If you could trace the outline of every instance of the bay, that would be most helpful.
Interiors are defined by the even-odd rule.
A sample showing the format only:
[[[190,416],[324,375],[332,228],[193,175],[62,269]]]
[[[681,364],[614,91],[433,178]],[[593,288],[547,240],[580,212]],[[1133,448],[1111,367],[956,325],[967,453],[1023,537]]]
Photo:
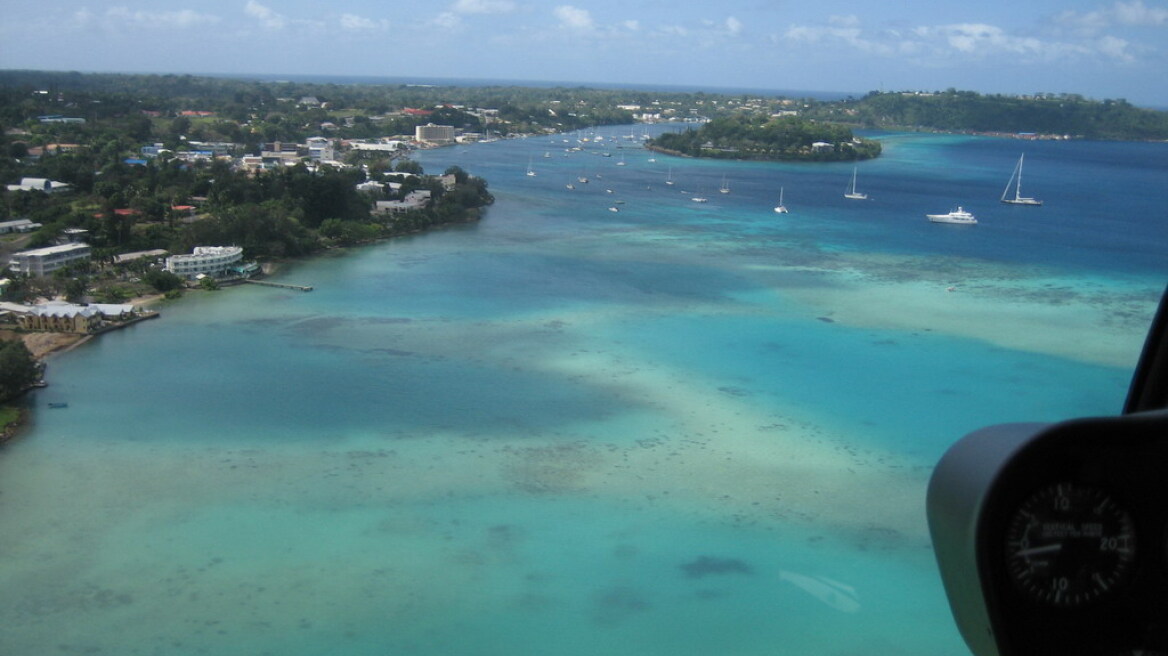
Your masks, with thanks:
[[[277,279],[316,287],[311,294],[244,286],[164,305],[162,319],[104,336],[50,362],[50,387],[33,395],[34,425],[0,454],[0,652],[166,654],[738,654],[964,654],[944,599],[924,524],[924,489],[932,466],[950,443],[983,424],[1117,413],[1168,269],[1168,149],[1162,144],[1022,141],[961,136],[878,133],[886,153],[859,166],[858,183],[870,201],[843,199],[853,166],[699,161],[655,155],[627,138],[646,129],[627,127],[424,151],[416,157],[430,173],[456,165],[487,179],[498,200],[483,221],[289,264]],[[997,199],[1021,151],[1026,152],[1026,191],[1047,201],[1042,209],[999,206]],[[959,204],[977,214],[978,226],[935,226],[923,217]],[[791,214],[774,214],[780,186]]]

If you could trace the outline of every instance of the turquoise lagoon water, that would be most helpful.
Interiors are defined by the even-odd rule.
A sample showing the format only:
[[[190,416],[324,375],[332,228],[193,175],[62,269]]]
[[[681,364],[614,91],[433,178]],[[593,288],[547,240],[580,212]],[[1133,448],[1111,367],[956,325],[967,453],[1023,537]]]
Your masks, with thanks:
[[[625,141],[623,127],[573,153],[578,134],[427,151],[417,157],[431,173],[455,164],[488,179],[498,200],[481,222],[288,265],[278,279],[316,286],[312,294],[245,286],[164,305],[162,319],[104,336],[50,361],[50,387],[33,395],[34,425],[0,456],[0,654],[743,654],[962,654],[930,552],[923,507],[930,468],[951,442],[983,424],[1117,413],[1168,267],[1168,149],[1161,144],[1025,142],[964,137],[884,134],[885,156],[858,167],[863,204],[841,198],[852,166],[709,162],[656,156]],[[997,199],[1020,152],[1027,152],[1027,193],[1048,201],[1042,209],[1000,206]],[[977,227],[931,225],[922,216],[961,204],[980,216]],[[781,185],[790,215],[772,213]]]

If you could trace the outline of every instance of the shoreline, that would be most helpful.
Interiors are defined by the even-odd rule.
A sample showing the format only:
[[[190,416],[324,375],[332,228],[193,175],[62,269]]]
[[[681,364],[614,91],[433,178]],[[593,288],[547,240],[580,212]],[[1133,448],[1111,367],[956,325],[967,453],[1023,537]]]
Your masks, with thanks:
[[[44,365],[49,358],[60,353],[66,353],[83,345],[106,332],[123,328],[148,319],[157,318],[161,314],[150,308],[166,298],[161,294],[152,294],[131,299],[127,302],[147,314],[96,332],[83,334],[40,331],[36,332],[20,332],[8,329],[0,329],[0,337],[8,339],[20,339],[38,363]],[[18,412],[15,419],[0,427],[0,448],[17,437],[28,424],[30,412],[30,404],[26,402],[28,392],[48,384],[42,381],[2,405]]]
[[[7,329],[0,329],[0,338],[19,339],[23,341],[34,359],[42,365],[52,356],[68,352],[85,344],[105,332],[118,329],[160,316],[154,306],[168,300],[163,292],[131,298],[126,303],[148,314],[93,333],[23,332]],[[479,223],[483,218],[484,212],[481,207],[478,212],[470,212],[462,221],[451,221],[346,246],[335,246],[304,256],[304,259],[331,255],[344,256],[348,250],[405,237],[412,237],[439,230]],[[0,405],[17,410],[17,418],[5,425],[0,425],[0,448],[17,438],[29,422],[30,409],[25,400],[32,387],[13,399]],[[263,277],[279,273],[287,264],[300,258],[281,258],[264,261],[261,265]],[[185,287],[182,295],[202,291],[195,287]],[[48,385],[42,381],[37,387]]]

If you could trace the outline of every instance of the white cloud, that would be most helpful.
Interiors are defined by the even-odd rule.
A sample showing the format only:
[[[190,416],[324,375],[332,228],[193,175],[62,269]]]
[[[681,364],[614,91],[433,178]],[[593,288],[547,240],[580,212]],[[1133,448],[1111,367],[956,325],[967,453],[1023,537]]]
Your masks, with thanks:
[[[463,24],[461,17],[451,11],[446,11],[438,14],[431,22],[432,25],[438,28],[449,31],[456,31],[462,28]]]
[[[1096,50],[1105,55],[1121,61],[1131,61],[1135,58],[1128,52],[1129,42],[1120,38],[1109,36],[1104,36],[1096,42]]]
[[[858,28],[860,25],[860,21],[857,15],[852,14],[848,15],[831,15],[828,20],[829,24],[833,25],[840,28]]]
[[[288,23],[288,19],[282,15],[267,7],[253,0],[249,0],[245,7],[245,13],[259,20],[264,27],[275,30],[283,29]]]
[[[590,30],[594,27],[594,23],[590,13],[586,9],[581,9],[568,5],[562,5],[555,8],[553,13],[559,19],[561,26],[578,30]]]
[[[1132,62],[1134,45],[1125,39],[1082,32],[1077,38],[1055,39],[1013,34],[996,25],[984,23],[962,23],[942,25],[924,25],[902,30],[867,30],[855,16],[832,16],[827,25],[792,25],[782,36],[782,40],[825,47],[849,47],[867,55],[911,58],[922,64],[936,64],[949,60],[971,60],[1007,56],[1016,62],[1049,62],[1072,57],[1096,57]],[[1109,17],[1098,15],[1079,15],[1073,18],[1079,26],[1107,24],[1119,15],[1112,10]],[[1147,22],[1157,20],[1154,13],[1134,11],[1129,17]],[[1134,0],[1131,5],[1142,5],[1141,0]],[[1072,17],[1064,16],[1064,22]]]
[[[120,25],[154,29],[179,29],[190,28],[217,23],[220,19],[216,16],[208,14],[201,14],[189,9],[158,12],[135,10],[122,6],[109,8],[104,16],[111,27]],[[91,16],[88,10],[81,10],[74,16],[86,22]]]
[[[1072,10],[1062,12],[1055,19],[1057,24],[1077,29],[1087,33],[1098,33],[1117,25],[1132,27],[1156,27],[1168,25],[1168,9],[1147,7],[1142,0],[1133,0],[1127,3],[1120,0],[1111,7],[1095,11],[1083,13]]]
[[[1149,8],[1145,6],[1142,0],[1136,0],[1126,3],[1121,1],[1117,2],[1112,10],[1119,24],[1137,26],[1159,26],[1168,25],[1168,9],[1160,8]]]
[[[72,17],[75,24],[80,27],[86,27],[93,19],[93,13],[87,8],[81,8],[73,13]]]
[[[791,26],[783,36],[787,40],[812,44],[842,44],[850,46],[865,53],[885,55],[892,54],[894,48],[888,44],[866,37],[858,21],[851,17],[832,17],[834,26]]]
[[[640,25],[639,21],[635,20],[625,20],[622,24],[627,30],[632,31],[640,31]]]
[[[727,30],[730,34],[735,36],[741,33],[743,27],[743,23],[735,17],[731,16],[726,19],[725,25]]]
[[[983,24],[958,24],[937,27],[933,29],[934,33],[942,38],[955,50],[965,53],[982,53],[987,52],[991,49],[1000,49],[1007,45],[1008,39],[999,27]]]
[[[510,0],[457,0],[452,7],[452,11],[459,13],[470,14],[483,14],[506,13],[513,12],[516,8],[516,4]]]
[[[346,13],[340,17],[340,24],[343,29],[351,31],[364,31],[383,30],[389,28],[389,21],[384,19],[376,21],[368,18]]]

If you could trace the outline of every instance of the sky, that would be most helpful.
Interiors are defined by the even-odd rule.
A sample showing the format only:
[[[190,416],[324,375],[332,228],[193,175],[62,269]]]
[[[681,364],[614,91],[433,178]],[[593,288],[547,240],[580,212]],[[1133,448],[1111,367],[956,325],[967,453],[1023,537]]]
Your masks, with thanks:
[[[851,92],[955,89],[1004,94],[1069,93],[1096,99],[1125,99],[1138,105],[1168,109],[1168,0],[865,0],[724,0],[697,3],[684,0],[320,0],[126,0],[0,0],[0,68],[100,72],[298,75],[337,75],[565,82],[574,84],[673,85],[709,90],[758,89]]]

